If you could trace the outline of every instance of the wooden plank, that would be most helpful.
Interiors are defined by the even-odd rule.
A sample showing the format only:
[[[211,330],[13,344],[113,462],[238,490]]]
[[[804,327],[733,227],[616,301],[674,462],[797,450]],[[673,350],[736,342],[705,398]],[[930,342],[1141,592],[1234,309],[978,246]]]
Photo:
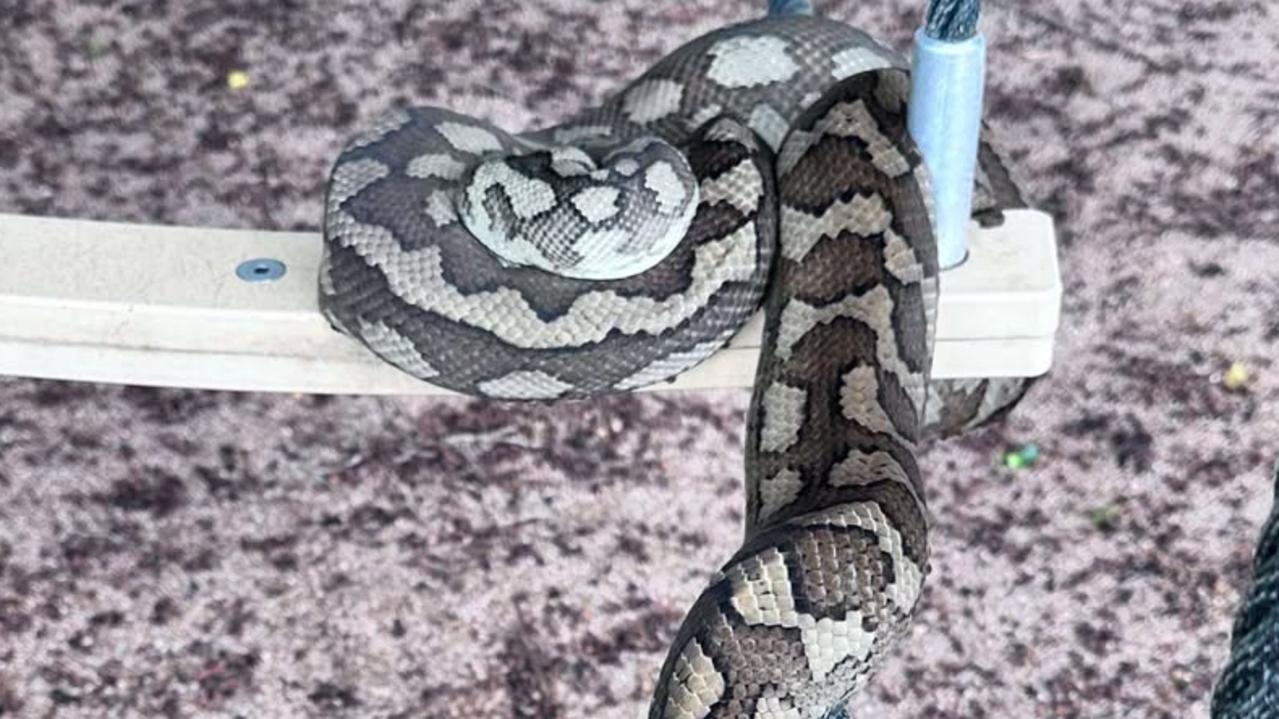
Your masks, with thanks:
[[[443,390],[412,379],[378,360],[353,340],[331,330],[316,306],[316,283],[321,245],[319,234],[192,228],[85,221],[0,214],[0,374],[97,382],[235,390],[378,394],[449,394]],[[1040,212],[1016,211],[1001,228],[974,231],[968,261],[942,275],[935,373],[938,377],[1036,376],[1050,368],[1061,293],[1052,220]],[[763,317],[757,315],[720,353],[661,390],[751,386],[758,357]],[[283,262],[288,272],[275,282],[247,283],[234,272],[243,261],[268,257]]]

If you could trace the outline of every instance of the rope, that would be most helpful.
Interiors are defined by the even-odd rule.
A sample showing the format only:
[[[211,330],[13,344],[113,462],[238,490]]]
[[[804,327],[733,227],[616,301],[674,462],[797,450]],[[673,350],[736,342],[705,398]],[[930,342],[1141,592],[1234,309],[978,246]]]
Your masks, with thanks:
[[[981,4],[980,0],[930,0],[926,13],[925,31],[930,38],[946,41],[962,41],[976,36]]]
[[[1279,715],[1279,465],[1276,469],[1275,503],[1268,521],[1263,528],[1254,561],[1254,583],[1236,613],[1232,636],[1232,650],[1228,663],[1215,688],[1211,710],[1211,719],[1268,719]]]
[[[927,34],[932,38],[949,41],[962,41],[975,36],[980,15],[981,0],[930,0],[926,13],[925,25]],[[768,0],[768,14],[772,16],[801,15],[814,15],[811,0]]]
[[[773,16],[800,15],[813,15],[813,8],[810,0],[768,0],[768,15]]]

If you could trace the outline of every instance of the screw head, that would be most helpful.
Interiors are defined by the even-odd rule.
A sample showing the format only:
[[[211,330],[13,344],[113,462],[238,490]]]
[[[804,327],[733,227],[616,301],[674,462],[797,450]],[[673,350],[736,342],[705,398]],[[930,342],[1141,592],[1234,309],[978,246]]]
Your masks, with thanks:
[[[286,267],[284,263],[278,260],[270,258],[256,258],[241,263],[236,270],[236,275],[241,279],[248,282],[270,282],[282,278],[286,273]]]

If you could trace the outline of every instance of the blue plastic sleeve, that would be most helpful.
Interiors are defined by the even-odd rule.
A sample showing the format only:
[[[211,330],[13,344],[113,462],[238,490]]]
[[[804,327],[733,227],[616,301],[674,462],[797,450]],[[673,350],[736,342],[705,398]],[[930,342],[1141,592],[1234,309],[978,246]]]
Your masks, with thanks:
[[[982,115],[985,73],[986,43],[981,33],[965,41],[949,42],[930,38],[922,28],[916,32],[911,94],[908,115],[909,131],[920,149],[931,178],[936,212],[936,229],[940,265],[944,269],[959,265],[966,256],[968,227],[971,217],[974,181]]]

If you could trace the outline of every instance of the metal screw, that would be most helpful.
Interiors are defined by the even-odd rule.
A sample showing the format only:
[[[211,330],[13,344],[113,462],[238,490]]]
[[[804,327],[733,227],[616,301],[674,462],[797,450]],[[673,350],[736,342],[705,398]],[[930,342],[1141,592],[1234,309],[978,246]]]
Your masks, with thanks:
[[[284,263],[278,260],[269,258],[257,258],[243,262],[236,268],[236,273],[239,278],[248,282],[269,282],[277,280],[284,276],[286,272],[286,267]]]

